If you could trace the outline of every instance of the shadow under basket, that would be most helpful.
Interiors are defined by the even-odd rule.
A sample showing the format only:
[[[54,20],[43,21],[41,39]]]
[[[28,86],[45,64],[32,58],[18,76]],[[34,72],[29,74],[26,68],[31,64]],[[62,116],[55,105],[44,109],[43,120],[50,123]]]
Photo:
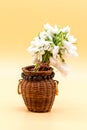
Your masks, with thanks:
[[[54,80],[53,79],[54,75],[55,75],[53,71],[53,68],[51,67],[47,68],[49,69],[45,71],[37,71],[39,72],[33,71],[34,66],[28,66],[23,68],[22,67],[22,71],[23,71],[21,75],[22,79],[19,80],[18,89],[18,94],[22,94],[23,99],[25,104],[29,111],[36,112],[49,112],[51,110],[55,97],[56,92],[57,90],[56,88],[58,84],[58,81]]]

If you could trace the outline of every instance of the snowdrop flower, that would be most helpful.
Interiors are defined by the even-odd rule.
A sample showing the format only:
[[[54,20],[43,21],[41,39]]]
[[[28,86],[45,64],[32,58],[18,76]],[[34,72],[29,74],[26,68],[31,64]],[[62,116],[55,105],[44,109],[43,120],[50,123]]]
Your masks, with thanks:
[[[56,59],[58,55],[59,47],[60,46],[54,46],[53,50],[52,51],[54,59]]]
[[[76,42],[76,38],[73,37],[75,36],[68,36],[68,41],[72,43],[75,43]]]
[[[28,52],[29,50],[33,55],[39,51],[39,49],[35,47],[32,46],[28,48]]]
[[[65,76],[67,76],[69,72],[69,68],[65,63],[61,63],[57,58],[57,60],[51,57],[50,60],[50,64],[56,68]]]
[[[68,66],[65,64],[57,64],[56,68],[64,75],[62,76],[67,76],[70,70]]]
[[[64,47],[68,49],[67,50],[71,49],[76,50],[77,49],[76,46],[75,46],[69,42],[64,40],[63,43]]]
[[[34,39],[35,40],[31,42],[31,44],[37,47],[42,47],[44,42],[44,39],[39,39],[39,37],[37,37]]]
[[[52,57],[50,57],[50,64],[54,66],[57,64],[57,60]]]
[[[70,57],[71,56],[78,56],[78,53],[74,50],[69,50]]]
[[[66,33],[70,33],[70,28],[71,27],[67,26],[63,28],[62,31],[62,32]]]
[[[34,63],[34,64],[38,62],[38,55],[34,55],[33,58],[32,62]]]
[[[51,43],[50,43],[46,41],[45,40],[43,48],[44,50],[48,50],[50,46]]]
[[[38,55],[38,59],[39,59],[41,63],[42,60],[42,56],[40,52]]]
[[[40,33],[39,36],[40,39],[46,39],[47,35],[45,31],[44,31]]]
[[[48,23],[44,25],[44,29],[46,30],[48,34],[52,36],[53,34],[58,33],[59,30],[56,24],[54,27],[50,26]]]
[[[76,46],[75,46],[69,42],[65,41],[63,41],[63,43],[65,47],[67,50],[67,55],[74,56],[78,56],[77,52],[75,51],[77,50]]]
[[[54,31],[54,35],[55,34],[59,32],[59,29],[56,24],[54,27],[53,33]]]
[[[52,32],[53,28],[49,23],[48,25],[48,23],[44,25],[44,28],[46,31],[51,30]]]

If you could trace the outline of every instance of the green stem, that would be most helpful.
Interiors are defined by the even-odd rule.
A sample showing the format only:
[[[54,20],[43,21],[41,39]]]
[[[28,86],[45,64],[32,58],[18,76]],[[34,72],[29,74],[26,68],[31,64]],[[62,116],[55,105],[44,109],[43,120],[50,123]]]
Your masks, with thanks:
[[[49,51],[45,51],[45,53],[42,57],[42,62],[44,63],[48,62],[51,55],[52,55]]]

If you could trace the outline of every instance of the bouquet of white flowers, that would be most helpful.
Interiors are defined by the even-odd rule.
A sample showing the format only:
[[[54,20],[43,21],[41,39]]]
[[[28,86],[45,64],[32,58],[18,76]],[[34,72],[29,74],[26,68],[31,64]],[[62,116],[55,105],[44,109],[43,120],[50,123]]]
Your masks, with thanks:
[[[56,25],[53,28],[51,25],[47,24],[45,24],[44,27],[45,30],[43,32],[39,33],[39,35],[33,39],[35,40],[31,42],[31,46],[28,49],[29,52],[31,52],[34,58],[33,63],[37,64],[36,65],[36,66],[40,66],[38,65],[39,61],[41,63],[45,63],[49,62],[50,64],[51,65],[58,69],[58,70],[63,73],[62,74],[66,75],[68,71],[68,68],[66,63],[66,59],[67,57],[78,56],[78,53],[76,51],[77,49],[75,45],[73,44],[76,43],[76,38],[70,34],[70,28],[71,27],[67,26],[63,28],[61,28]]]

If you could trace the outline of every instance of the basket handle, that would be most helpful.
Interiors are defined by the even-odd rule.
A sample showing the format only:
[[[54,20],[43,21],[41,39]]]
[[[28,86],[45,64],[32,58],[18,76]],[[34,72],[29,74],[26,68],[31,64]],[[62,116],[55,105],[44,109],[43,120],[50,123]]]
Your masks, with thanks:
[[[22,79],[19,79],[18,88],[17,90],[18,94],[21,94],[21,87]]]
[[[56,90],[55,94],[58,95],[58,91],[59,93],[58,88],[59,81],[55,80],[54,80],[56,88]]]

